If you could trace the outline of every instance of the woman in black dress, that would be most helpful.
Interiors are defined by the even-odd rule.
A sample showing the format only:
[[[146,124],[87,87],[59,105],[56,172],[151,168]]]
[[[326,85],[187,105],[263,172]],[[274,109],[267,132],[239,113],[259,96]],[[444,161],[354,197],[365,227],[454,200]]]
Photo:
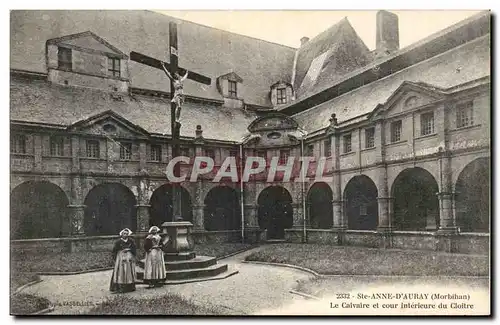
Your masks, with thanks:
[[[136,271],[136,245],[132,238],[128,238],[133,232],[127,228],[120,232],[120,238],[115,242],[112,253],[115,264],[110,285],[110,291],[116,293],[121,292],[128,292],[135,291]]]

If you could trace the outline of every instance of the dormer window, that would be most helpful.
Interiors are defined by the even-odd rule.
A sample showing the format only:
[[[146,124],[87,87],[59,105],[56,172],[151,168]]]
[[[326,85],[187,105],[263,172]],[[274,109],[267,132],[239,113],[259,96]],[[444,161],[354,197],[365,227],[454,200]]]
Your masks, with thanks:
[[[224,98],[228,99],[229,106],[234,108],[237,107],[242,107],[244,91],[243,90],[243,79],[234,72],[230,72],[217,78],[217,87],[219,91]]]
[[[293,89],[291,84],[287,82],[281,81],[277,82],[271,86],[271,90],[270,94],[271,102],[273,106],[282,105],[286,104],[290,102],[294,99],[293,96]]]
[[[47,40],[46,45],[46,57],[48,76],[47,78],[49,82],[63,85],[80,86],[102,89],[113,93],[117,92],[126,93],[129,86],[128,82],[127,55],[94,33],[88,31],[82,33],[67,35],[60,37]],[[105,82],[101,82],[102,78],[109,79]]]
[[[108,57],[108,75],[114,77],[120,77],[120,59],[118,58],[114,58]]]
[[[237,98],[237,83],[238,82],[229,80],[228,82],[229,90],[228,88],[228,93],[229,97],[236,98]]]
[[[277,91],[277,103],[280,104],[285,104],[287,103],[286,88],[278,88]]]
[[[62,47],[58,47],[58,68],[64,70],[72,70],[72,50],[68,48]]]

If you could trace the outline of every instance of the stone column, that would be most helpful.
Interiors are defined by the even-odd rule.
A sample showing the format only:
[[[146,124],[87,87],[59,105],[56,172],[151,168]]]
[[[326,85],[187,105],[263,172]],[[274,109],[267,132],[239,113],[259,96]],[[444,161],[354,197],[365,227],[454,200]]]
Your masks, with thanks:
[[[457,233],[458,231],[455,220],[455,213],[454,208],[455,206],[453,202],[454,196],[451,190],[451,155],[440,147],[440,156],[439,160],[440,168],[440,177],[441,183],[440,192],[437,194],[439,202],[439,207],[440,225],[438,231],[440,233]]]
[[[150,208],[151,206],[147,204],[139,204],[135,206],[137,210],[136,209],[137,227],[137,232],[146,232],[149,230],[150,216]],[[156,225],[157,227],[162,226],[160,225]]]
[[[193,213],[193,223],[195,231],[201,231],[205,230],[204,223],[204,209],[205,207],[203,193],[203,181],[198,180],[195,186],[195,194],[193,200],[193,207],[192,205]],[[201,155],[200,150],[201,152],[201,147],[196,147],[196,156]]]
[[[258,216],[258,205],[254,204],[245,204],[244,207],[245,226],[245,230],[250,230],[259,229]]]
[[[377,182],[378,198],[377,196],[378,206],[378,225],[377,230],[381,232],[386,232],[391,230],[392,226],[391,218],[389,212],[389,206],[392,200],[388,195],[387,178],[387,170],[385,165],[381,165],[377,170],[378,175]]]
[[[194,230],[197,231],[201,231],[205,230],[204,225],[204,211],[205,205],[203,204],[196,204],[192,206],[193,214],[193,220]]]
[[[261,230],[258,221],[258,205],[254,204],[244,204],[244,214],[245,222],[244,233],[245,235],[244,242],[249,243],[253,243],[265,241],[267,238],[267,233],[265,230]]]
[[[302,203],[292,203],[293,213],[293,228],[296,229],[303,229],[304,222],[303,217],[303,208],[301,204]]]
[[[333,209],[333,224],[332,228],[334,229],[344,231],[347,227],[347,226],[344,220],[343,213],[343,203],[341,193],[340,172],[335,172],[333,178],[334,182],[333,191],[333,199],[332,203]]]
[[[438,232],[457,232],[456,224],[454,218],[454,214],[453,207],[454,209],[453,199],[454,195],[450,192],[441,192],[437,194],[439,200],[440,218],[440,224]]]

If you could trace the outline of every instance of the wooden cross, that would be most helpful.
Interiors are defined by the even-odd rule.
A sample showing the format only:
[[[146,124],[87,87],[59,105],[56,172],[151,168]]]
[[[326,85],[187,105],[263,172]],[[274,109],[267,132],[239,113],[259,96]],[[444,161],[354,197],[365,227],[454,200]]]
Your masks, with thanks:
[[[130,58],[131,60],[163,71],[163,65],[173,77],[177,73],[184,76],[188,70],[178,66],[178,54],[177,31],[177,24],[173,22],[169,22],[169,51],[170,63],[164,62],[137,52],[130,52]],[[171,101],[171,122],[172,144],[172,158],[178,157],[180,152],[179,142],[181,123],[176,122],[176,104]],[[179,184],[172,184],[172,202],[173,206],[172,221],[175,221],[176,216],[181,216],[181,201]],[[191,71],[189,71],[187,78],[194,81],[204,84],[209,85],[211,84],[211,78],[202,75]],[[170,99],[174,99],[174,85],[172,79],[170,82]],[[176,164],[173,172],[176,177],[180,177],[180,165]]]

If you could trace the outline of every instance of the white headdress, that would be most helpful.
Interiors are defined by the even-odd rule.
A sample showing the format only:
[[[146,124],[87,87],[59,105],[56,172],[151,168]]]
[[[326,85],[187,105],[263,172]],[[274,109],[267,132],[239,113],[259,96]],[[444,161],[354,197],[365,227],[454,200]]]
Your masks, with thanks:
[[[160,231],[159,227],[155,226],[152,226],[149,230],[148,232],[151,233],[154,231],[158,232]]]
[[[120,231],[119,235],[121,236],[126,233],[126,234],[130,236],[132,233],[132,231],[130,229],[126,228],[124,229],[121,231]]]

